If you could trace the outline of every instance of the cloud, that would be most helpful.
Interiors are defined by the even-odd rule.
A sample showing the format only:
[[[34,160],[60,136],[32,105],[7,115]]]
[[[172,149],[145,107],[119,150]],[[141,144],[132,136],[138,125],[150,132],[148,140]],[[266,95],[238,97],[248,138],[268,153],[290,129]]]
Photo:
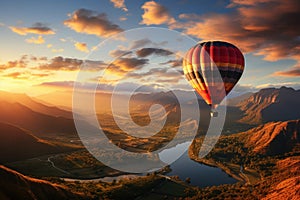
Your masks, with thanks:
[[[31,76],[38,77],[46,77],[52,74],[47,73],[31,73]]]
[[[12,72],[5,74],[1,75],[4,77],[6,77],[14,79],[30,79],[38,77],[39,78],[46,77],[50,75],[51,74],[45,73],[33,73],[29,71],[25,71],[21,72]]]
[[[117,57],[129,55],[129,57],[132,56],[132,52],[134,52],[130,50],[134,50],[143,47],[147,45],[152,46],[161,46],[166,44],[166,41],[164,41],[157,43],[153,42],[150,40],[146,38],[143,39],[131,41],[128,47],[127,47],[120,45],[115,50],[111,50],[109,53],[109,55],[115,58]],[[164,56],[170,55],[173,53],[172,52],[158,48],[144,48],[136,51],[136,54],[140,57],[145,57],[151,54],[154,54]]]
[[[183,73],[182,71],[169,70],[169,68],[153,68],[148,71],[140,73],[137,73],[133,71],[126,74],[126,77],[129,78],[140,79],[141,81],[148,82],[154,82],[152,81],[159,83],[177,83],[181,80]]]
[[[201,16],[200,16],[197,14],[191,13],[193,14],[189,14],[183,13],[185,14],[181,14],[177,17],[179,17],[179,19],[192,20],[202,20]]]
[[[49,59],[47,57],[43,56],[42,57],[38,57],[31,55],[30,58],[31,61],[36,61],[34,62],[42,61],[46,61]]]
[[[272,1],[270,0],[231,0],[231,3],[226,7],[230,8],[241,5],[246,6],[251,6],[262,3],[267,3]]]
[[[47,48],[52,48],[53,45],[51,44],[47,44]]]
[[[28,43],[39,44],[41,44],[45,43],[45,41],[43,37],[41,36],[36,37],[38,38],[32,37],[31,38],[24,40]]]
[[[253,92],[257,91],[257,88],[254,86],[250,84],[237,84],[236,86],[235,84],[233,91],[231,92],[244,93],[249,92]]]
[[[125,4],[125,1],[123,0],[110,0],[114,5],[114,7],[119,8],[127,12],[128,10]]]
[[[136,51],[136,55],[139,57],[146,57],[153,54],[161,56],[167,56],[173,54],[173,52],[166,50],[158,48],[143,48],[141,49]]]
[[[55,34],[55,32],[50,28],[45,25],[46,24],[40,23],[35,23],[33,26],[29,27],[15,27],[13,26],[9,27],[12,31],[20,35],[35,34],[41,34],[39,35],[45,34],[43,35]]]
[[[0,64],[0,70],[4,70],[14,68],[26,68],[29,61],[28,62],[28,57],[27,55],[23,55],[20,59],[12,61],[8,61],[8,62],[4,64]]]
[[[129,51],[120,49],[115,49],[117,50],[113,50],[109,52],[109,55],[115,58],[131,54],[133,52]]]
[[[68,41],[64,38],[63,38],[58,39],[62,42],[65,42]]]
[[[129,48],[130,49],[134,49],[142,47],[149,44],[152,44],[152,41],[147,38],[143,38],[145,39],[136,40],[132,42]]]
[[[283,86],[287,87],[291,87],[295,89],[300,89],[300,82],[284,82],[280,83],[268,83],[260,85],[259,84],[256,88],[258,89],[269,88],[279,88]]]
[[[121,17],[118,19],[121,21],[126,21],[127,19],[127,17],[123,17],[125,16]]]
[[[166,8],[160,4],[154,1],[148,1],[143,4],[141,8],[144,10],[144,14],[142,15],[142,19],[141,24],[152,25],[170,24],[175,23],[175,19],[171,16]]]
[[[2,76],[16,79],[17,78],[21,78],[22,74],[21,72],[13,72],[11,73],[10,73],[2,75]]]
[[[79,59],[71,58],[66,58],[59,56],[51,58],[53,59],[49,59],[46,57],[39,57],[27,55],[23,55],[20,59],[12,61],[8,61],[8,62],[4,64],[0,64],[0,69],[3,70],[15,68],[25,69],[31,69],[32,71],[30,74],[34,76],[41,76],[39,77],[46,76],[38,73],[34,73],[33,74],[34,70],[57,71],[74,71],[79,70],[82,66],[82,70],[89,71],[97,71],[105,69],[108,65],[105,62],[101,61],[86,60],[84,61]]]
[[[291,68],[285,71],[280,71],[273,73],[274,76],[278,76],[293,77],[300,77],[300,61],[299,63]]]
[[[77,50],[88,53],[89,51],[89,50],[86,43],[84,43],[76,42],[74,45]]]
[[[278,0],[252,0],[248,1],[242,0],[233,0],[229,7],[235,11],[223,14],[211,14],[198,16],[194,15],[181,15],[181,19],[188,19],[187,22],[174,24],[173,28],[178,28],[183,29],[185,33],[202,39],[203,40],[223,40],[234,43],[245,52],[252,52],[258,55],[264,56],[264,59],[270,61],[274,61],[287,58],[293,58],[300,54],[300,40],[299,36],[300,28],[298,20],[300,17],[300,2],[297,0],[288,0],[284,1]]]
[[[60,56],[59,56],[51,59],[50,63],[48,63],[42,64],[38,66],[38,69],[43,70],[52,70],[59,71],[57,70],[68,71],[74,71],[78,70],[80,66],[83,62],[84,61],[76,59],[70,58],[64,58]]]
[[[280,88],[284,86],[287,87],[291,87],[295,89],[300,89],[300,82],[283,82],[279,83],[267,83],[255,86],[250,84],[237,84],[229,94],[227,97],[228,98],[232,98],[246,93],[251,92],[253,93],[265,88]]]
[[[163,65],[169,65],[174,68],[181,67],[182,67],[182,61],[183,63],[182,59],[178,59],[174,60],[170,60],[166,62],[160,64]]]
[[[60,70],[61,71],[76,71],[80,69],[81,66],[85,71],[98,71],[104,69],[107,65],[102,61],[93,61],[89,60],[85,61],[73,58],[64,58],[60,56],[59,56],[51,59],[50,62],[42,64],[37,67],[37,69],[41,70],[56,71]]]
[[[39,85],[40,86],[46,86],[50,87],[48,86],[56,87],[60,87],[73,88],[74,82],[75,81],[55,81],[51,82],[44,82]]]
[[[119,76],[123,76],[125,74],[134,70],[140,69],[145,65],[148,63],[148,59],[129,58],[121,58],[117,59],[112,63],[110,65],[107,69],[106,72],[109,73]]]
[[[68,19],[64,21],[64,25],[76,31],[76,32],[95,35],[101,37],[109,37],[113,35],[122,31],[124,31],[118,25],[114,24],[107,19],[107,15],[104,13],[98,13],[90,10],[84,9],[78,9],[80,10],[76,10],[71,16],[70,19]]]

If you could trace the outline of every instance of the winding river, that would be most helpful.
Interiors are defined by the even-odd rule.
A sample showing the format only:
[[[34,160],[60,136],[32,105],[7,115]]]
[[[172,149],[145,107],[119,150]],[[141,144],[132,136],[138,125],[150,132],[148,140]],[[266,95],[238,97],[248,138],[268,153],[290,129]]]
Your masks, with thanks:
[[[225,184],[232,184],[237,182],[237,180],[233,178],[220,169],[220,168],[208,166],[194,161],[189,158],[187,151],[185,151],[181,157],[170,165],[171,171],[164,175],[171,176],[179,176],[180,180],[185,180],[190,177],[190,184],[192,185],[201,187],[214,186]],[[85,180],[73,179],[64,178],[65,181],[78,181],[82,182],[91,181],[98,181],[111,182],[114,180],[118,180],[126,178],[133,178],[141,176],[139,175],[133,175],[123,175],[112,177],[106,177],[102,178]],[[173,155],[171,154],[177,154],[180,150],[182,153],[183,148],[187,149],[190,143],[183,143],[160,153],[161,159],[166,158]]]

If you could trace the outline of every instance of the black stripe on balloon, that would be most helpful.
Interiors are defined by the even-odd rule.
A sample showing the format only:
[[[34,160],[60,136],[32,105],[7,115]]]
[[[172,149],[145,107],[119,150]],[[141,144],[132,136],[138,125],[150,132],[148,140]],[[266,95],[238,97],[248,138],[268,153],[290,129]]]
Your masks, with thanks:
[[[221,70],[219,71],[223,81],[226,77],[226,83],[235,83],[239,80],[242,75],[242,73],[238,72],[233,72],[227,73],[227,71]],[[195,79],[197,79],[195,73],[197,73],[198,76],[201,82],[201,83],[205,83],[205,82],[202,76],[199,72],[189,72],[190,73],[186,73],[185,75],[188,81]],[[212,74],[213,71],[208,71],[204,74],[206,74],[208,80],[211,80],[213,77],[212,75],[209,79],[209,75]],[[218,78],[218,76],[214,77],[216,78]],[[218,72],[214,72],[217,73],[219,73]],[[214,82],[216,82],[215,80]]]
[[[189,81],[194,79],[198,79],[197,78],[195,74],[196,73],[201,82],[201,83],[205,83],[203,78],[201,74],[198,72],[188,72],[190,73],[186,73],[185,75],[188,80]]]
[[[204,42],[197,45],[205,46],[209,46],[207,47],[213,46],[223,47],[222,46],[228,47],[232,47],[237,49],[237,47],[232,44],[226,42],[220,41],[215,41],[211,42]]]
[[[239,79],[242,75],[242,73],[241,72],[233,71],[228,72],[227,70],[219,70],[220,73],[222,78],[225,79],[223,78],[234,79]]]

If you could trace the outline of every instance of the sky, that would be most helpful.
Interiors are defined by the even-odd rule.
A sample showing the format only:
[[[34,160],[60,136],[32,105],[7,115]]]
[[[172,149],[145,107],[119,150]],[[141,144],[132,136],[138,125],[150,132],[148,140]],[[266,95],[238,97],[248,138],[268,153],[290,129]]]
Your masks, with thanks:
[[[262,88],[288,86],[300,89],[300,29],[298,20],[300,16],[300,2],[296,0],[218,0],[214,1],[194,0],[168,0],[152,1],[130,0],[27,0],[29,1],[17,0],[13,1],[1,1],[0,12],[0,86],[2,90],[33,95],[38,95],[52,91],[72,89],[74,81],[81,81],[84,89],[92,88],[94,84],[100,85],[103,90],[110,90],[118,84],[125,90],[141,85],[149,91],[155,91],[166,87],[175,89],[192,90],[181,73],[181,60],[187,50],[195,44],[202,41],[219,40],[230,42],[239,48],[244,54],[246,63],[244,73],[233,92],[255,91]]]

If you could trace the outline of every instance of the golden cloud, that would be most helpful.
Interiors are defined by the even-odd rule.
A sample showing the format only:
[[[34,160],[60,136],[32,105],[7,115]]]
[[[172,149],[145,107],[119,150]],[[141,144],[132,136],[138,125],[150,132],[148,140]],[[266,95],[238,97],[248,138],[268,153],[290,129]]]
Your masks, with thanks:
[[[144,10],[144,14],[142,15],[142,19],[141,24],[152,25],[152,24],[156,25],[160,25],[165,23],[167,24],[171,24],[176,22],[174,18],[171,16],[166,8],[160,4],[154,1],[150,1],[144,3],[141,8]]]
[[[31,33],[32,34],[37,34],[44,35],[55,34],[55,33],[52,29],[41,23],[37,23],[30,27],[15,27],[13,26],[9,27],[12,31],[20,35],[26,35]]]
[[[300,77],[300,63],[299,61],[296,65],[289,69],[285,71],[280,71],[273,73],[274,76],[278,76],[293,77]]]
[[[0,69],[3,70],[14,68],[26,68],[28,63],[28,57],[27,55],[23,55],[19,60],[9,61],[8,62],[4,64],[0,64]]]
[[[100,14],[90,10],[84,9],[78,9],[80,10],[76,10],[71,16],[70,19],[68,19],[64,21],[64,25],[76,31],[76,32],[88,34],[96,35],[100,37],[109,37],[113,35],[122,31],[124,31],[118,25],[114,24],[107,19],[107,15],[104,13],[100,13]]]
[[[275,61],[279,59],[292,58],[300,54],[300,41],[299,36],[300,28],[298,20],[300,17],[300,2],[297,0],[288,0],[284,1],[278,0],[252,0],[248,1],[242,0],[233,0],[229,7],[235,8],[235,12],[232,12],[224,14],[214,14],[202,16],[198,16],[194,14],[182,14],[179,18],[189,20],[186,22],[173,24],[171,28],[178,28],[183,29],[185,33],[199,38],[203,40],[224,40],[235,44],[245,52],[253,52],[264,57],[265,60],[271,61]],[[271,10],[275,12],[270,12]]]
[[[123,0],[110,0],[114,5],[114,7],[119,8],[127,12],[128,10],[125,4],[125,1]]]
[[[148,63],[148,59],[129,58],[118,58],[120,59],[116,59],[112,64],[111,62],[110,66],[106,69],[105,73],[111,74],[119,76],[123,76],[127,73],[141,68]]]
[[[24,40],[28,43],[39,44],[41,44],[45,43],[45,41],[43,37],[41,36],[36,37],[38,38],[32,37],[31,38]]]
[[[76,42],[74,45],[77,50],[88,53],[89,51],[89,50],[86,43],[84,43]]]
[[[28,79],[37,78],[35,77],[39,78],[46,77],[50,75],[51,74],[45,73],[33,73],[29,71],[24,71],[22,72],[12,72],[2,75],[4,77],[15,79]]]

